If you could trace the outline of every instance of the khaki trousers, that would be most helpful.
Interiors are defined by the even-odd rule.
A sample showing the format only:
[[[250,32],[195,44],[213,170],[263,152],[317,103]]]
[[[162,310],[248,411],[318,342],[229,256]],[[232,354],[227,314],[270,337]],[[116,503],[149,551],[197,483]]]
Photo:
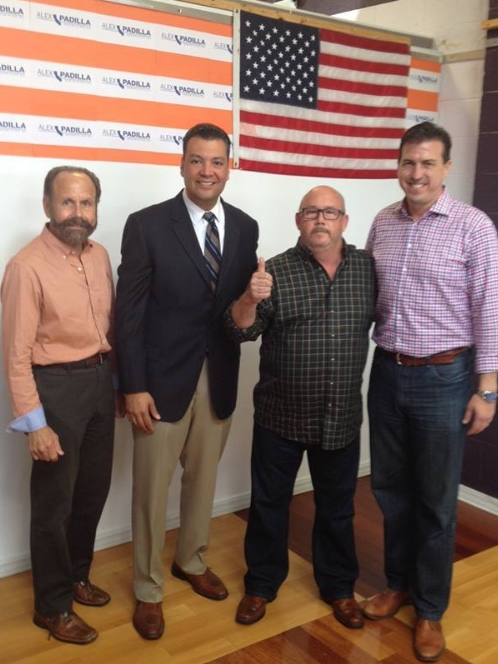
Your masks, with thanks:
[[[232,419],[219,420],[212,411],[207,376],[207,363],[204,362],[195,393],[184,416],[179,421],[171,423],[159,422],[154,424],[154,434],[146,434],[134,428],[133,494],[132,505],[132,519],[134,554],[134,587],[136,598],[144,602],[159,602],[163,600],[164,570],[162,556],[164,547],[168,489],[178,461],[182,467],[180,506],[180,526],[174,560],[186,573],[201,574],[207,569],[202,554],[208,548],[210,523],[216,483],[217,467],[225,446]]]

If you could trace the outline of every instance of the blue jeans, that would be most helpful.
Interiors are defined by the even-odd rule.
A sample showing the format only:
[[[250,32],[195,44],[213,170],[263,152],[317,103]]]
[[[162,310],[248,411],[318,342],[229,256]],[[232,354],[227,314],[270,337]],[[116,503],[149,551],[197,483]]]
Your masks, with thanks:
[[[359,460],[359,436],[346,447],[338,450],[324,450],[317,446],[304,444],[286,439],[267,429],[255,424],[254,429],[251,465],[252,489],[250,512],[245,540],[245,553],[248,570],[245,577],[245,589],[247,594],[263,597],[270,600],[274,599],[288,572],[288,543],[289,509],[295,481],[303,456],[306,451],[314,490],[314,497],[316,510],[312,538],[312,547],[314,576],[322,597],[326,600],[337,599],[352,596],[358,571],[353,528],[354,500]]]
[[[452,364],[409,367],[400,366],[377,349],[372,366],[368,399],[373,491],[384,517],[385,572],[389,589],[409,590],[418,617],[431,620],[439,620],[448,606],[452,574],[457,498],[466,433],[461,421],[471,393],[470,379],[472,364],[471,351],[458,355]]]

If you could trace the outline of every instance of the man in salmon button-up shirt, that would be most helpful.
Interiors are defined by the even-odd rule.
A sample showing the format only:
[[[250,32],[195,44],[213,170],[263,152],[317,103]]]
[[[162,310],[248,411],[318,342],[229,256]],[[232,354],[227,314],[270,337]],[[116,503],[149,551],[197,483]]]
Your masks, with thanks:
[[[92,606],[103,606],[111,599],[107,593],[89,582],[88,578],[97,527],[110,486],[115,413],[110,362],[112,339],[114,295],[111,268],[106,249],[89,238],[97,223],[97,208],[101,192],[99,180],[92,172],[80,167],[62,166],[50,170],[45,179],[43,207],[49,221],[38,236],[11,259],[7,266],[2,285],[4,365],[15,419],[8,428],[8,432],[25,432],[33,463],[31,481],[31,552],[35,601],[34,623],[61,641],[85,645],[96,639],[99,634],[72,610],[73,601]]]

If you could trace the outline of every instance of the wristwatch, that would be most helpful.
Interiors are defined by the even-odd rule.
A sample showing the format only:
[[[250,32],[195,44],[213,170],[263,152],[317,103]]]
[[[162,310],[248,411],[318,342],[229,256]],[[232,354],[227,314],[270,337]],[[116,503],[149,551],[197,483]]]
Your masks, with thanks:
[[[481,397],[481,398],[487,402],[494,402],[496,401],[498,396],[497,392],[495,392],[488,390],[477,390],[476,394]]]

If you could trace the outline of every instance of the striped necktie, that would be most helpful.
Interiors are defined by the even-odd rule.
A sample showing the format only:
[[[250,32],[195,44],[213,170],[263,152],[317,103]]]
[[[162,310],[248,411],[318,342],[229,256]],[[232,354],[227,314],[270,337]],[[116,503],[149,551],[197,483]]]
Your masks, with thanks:
[[[204,254],[210,277],[210,283],[212,291],[215,292],[221,263],[221,258],[220,239],[218,229],[216,223],[216,216],[210,212],[206,212],[202,217],[208,222],[206,230]]]

